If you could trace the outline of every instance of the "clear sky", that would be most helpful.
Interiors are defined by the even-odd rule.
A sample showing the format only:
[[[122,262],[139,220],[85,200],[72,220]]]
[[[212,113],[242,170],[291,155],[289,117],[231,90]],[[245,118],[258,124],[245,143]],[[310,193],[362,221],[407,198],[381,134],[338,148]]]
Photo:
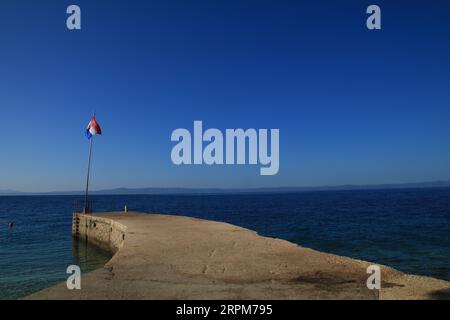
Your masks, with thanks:
[[[450,1],[302,1],[266,0],[212,1],[208,0],[94,1],[2,0],[0,7],[0,188],[27,191],[83,190],[88,151],[84,130],[94,109],[104,134],[94,142],[92,188],[97,189],[120,187],[259,187],[394,183],[450,179]],[[174,144],[169,138],[175,128],[192,128],[194,120],[202,120],[205,128],[280,128],[280,172],[274,176],[259,176],[259,166],[176,166],[171,163],[170,152]],[[382,31],[366,30],[366,7],[371,4],[379,4],[382,11]],[[82,31],[69,31],[66,27],[66,6],[78,4],[82,11]]]

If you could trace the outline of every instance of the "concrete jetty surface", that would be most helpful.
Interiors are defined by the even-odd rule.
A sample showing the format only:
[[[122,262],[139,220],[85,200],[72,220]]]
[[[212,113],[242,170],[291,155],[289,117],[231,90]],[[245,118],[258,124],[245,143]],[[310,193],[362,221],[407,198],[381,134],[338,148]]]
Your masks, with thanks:
[[[408,275],[381,265],[382,290],[369,290],[366,285],[368,275],[365,270],[371,263],[311,250],[283,240],[260,236],[253,231],[225,223],[178,216],[153,214],[113,212],[104,214],[75,215],[73,232],[89,241],[110,249],[115,254],[104,268],[82,275],[81,290],[68,290],[65,282],[31,295],[26,299],[433,299],[450,297],[450,283],[427,277]]]

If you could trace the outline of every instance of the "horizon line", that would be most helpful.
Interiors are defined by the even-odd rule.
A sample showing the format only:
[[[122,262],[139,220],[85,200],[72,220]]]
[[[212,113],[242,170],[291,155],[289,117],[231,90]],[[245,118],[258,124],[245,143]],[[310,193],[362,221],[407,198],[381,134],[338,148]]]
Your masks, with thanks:
[[[91,194],[99,194],[106,195],[109,191],[113,195],[120,195],[116,192],[122,191],[127,192],[124,194],[133,194],[132,191],[143,192],[142,194],[152,194],[152,191],[158,191],[157,194],[164,194],[164,191],[171,193],[179,191],[175,193],[220,193],[235,192],[242,193],[249,192],[280,191],[284,190],[295,191],[301,191],[352,190],[356,189],[360,190],[369,189],[385,189],[412,188],[416,187],[421,188],[446,187],[450,187],[450,180],[436,180],[434,181],[417,182],[395,183],[365,184],[348,184],[332,185],[310,186],[289,186],[267,187],[179,187],[120,187],[99,189],[90,191]],[[5,189],[0,189],[0,196],[41,195],[73,195],[84,194],[83,190],[45,191],[21,191]]]

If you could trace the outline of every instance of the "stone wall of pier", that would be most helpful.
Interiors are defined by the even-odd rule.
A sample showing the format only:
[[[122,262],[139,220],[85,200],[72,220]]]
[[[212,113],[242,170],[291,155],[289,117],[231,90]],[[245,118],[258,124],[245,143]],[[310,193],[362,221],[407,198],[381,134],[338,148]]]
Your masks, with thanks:
[[[126,231],[126,226],[123,225],[110,219],[94,216],[87,214],[75,213],[73,214],[72,233],[74,237],[87,241],[101,248],[109,251],[114,254],[122,247],[125,239]]]

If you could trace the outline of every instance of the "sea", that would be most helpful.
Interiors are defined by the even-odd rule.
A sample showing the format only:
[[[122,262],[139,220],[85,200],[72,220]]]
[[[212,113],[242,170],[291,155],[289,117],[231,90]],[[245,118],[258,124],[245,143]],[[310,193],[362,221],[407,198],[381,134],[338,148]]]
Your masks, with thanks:
[[[125,205],[131,210],[154,213],[181,215],[226,222],[254,230],[261,235],[288,240],[301,246],[390,266],[406,273],[429,276],[450,281],[450,188],[425,188],[419,189],[363,190],[240,194],[152,195],[95,195],[91,197],[95,212],[122,211]],[[71,224],[74,205],[84,199],[80,196],[1,196],[0,201],[0,299],[18,299],[67,279],[67,266],[74,264],[79,265],[83,273],[100,268],[111,258],[110,254],[88,244],[74,240],[71,235]],[[8,228],[8,222],[14,222],[14,228]]]

